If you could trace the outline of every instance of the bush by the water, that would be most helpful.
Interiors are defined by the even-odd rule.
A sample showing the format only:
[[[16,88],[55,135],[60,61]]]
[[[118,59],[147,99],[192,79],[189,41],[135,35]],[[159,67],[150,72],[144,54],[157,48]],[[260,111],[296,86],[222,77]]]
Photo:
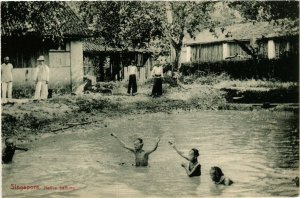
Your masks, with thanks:
[[[245,60],[228,60],[212,62],[200,62],[184,63],[180,69],[183,75],[188,76],[194,74],[198,71],[202,72],[206,75],[212,73],[219,75],[224,72],[225,72],[231,77],[235,79],[249,79],[253,78],[258,79],[276,79],[284,81],[291,81],[298,82],[298,76],[299,58],[297,54],[292,56],[286,57],[278,59],[273,59],[271,60],[267,59],[251,60],[253,59]]]
[[[112,104],[108,98],[103,99],[97,98],[98,99],[94,98],[81,97],[77,98],[75,105],[76,104],[79,108],[78,109],[79,112],[83,112],[90,113],[94,111],[100,111],[104,109],[105,108],[112,108]]]
[[[181,76],[179,80],[185,84],[192,84],[194,83],[204,85],[214,85],[223,81],[230,80],[230,76],[225,73],[221,73],[220,75],[214,74],[216,73],[212,73],[206,74],[205,72],[197,71],[195,73],[189,76]]]

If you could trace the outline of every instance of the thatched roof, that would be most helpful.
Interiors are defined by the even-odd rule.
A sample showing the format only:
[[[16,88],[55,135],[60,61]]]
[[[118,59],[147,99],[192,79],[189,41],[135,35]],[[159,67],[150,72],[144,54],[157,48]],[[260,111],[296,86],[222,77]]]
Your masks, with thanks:
[[[258,39],[265,38],[273,38],[287,36],[299,35],[299,30],[298,26],[294,28],[283,28],[283,26],[275,26],[267,22],[257,22],[255,23],[246,23],[236,24],[222,28],[220,27],[215,29],[216,36],[207,29],[201,32],[193,39],[188,36],[185,37],[184,43],[187,45],[201,44],[219,42],[238,40],[249,40],[254,38]]]

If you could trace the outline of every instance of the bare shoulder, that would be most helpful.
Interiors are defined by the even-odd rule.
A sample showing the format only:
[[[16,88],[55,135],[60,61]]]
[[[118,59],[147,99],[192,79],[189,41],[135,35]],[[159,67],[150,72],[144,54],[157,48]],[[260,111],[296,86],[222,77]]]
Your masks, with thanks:
[[[226,177],[225,176],[224,183],[225,185],[230,186],[232,183],[233,185],[233,182],[230,178]]]

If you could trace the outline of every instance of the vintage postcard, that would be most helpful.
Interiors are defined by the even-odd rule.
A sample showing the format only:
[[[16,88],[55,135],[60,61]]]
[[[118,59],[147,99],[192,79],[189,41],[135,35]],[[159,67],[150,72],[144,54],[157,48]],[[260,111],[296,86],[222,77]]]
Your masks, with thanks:
[[[299,197],[299,1],[1,1],[1,84],[2,198],[58,198],[62,197],[107,198],[235,197]]]

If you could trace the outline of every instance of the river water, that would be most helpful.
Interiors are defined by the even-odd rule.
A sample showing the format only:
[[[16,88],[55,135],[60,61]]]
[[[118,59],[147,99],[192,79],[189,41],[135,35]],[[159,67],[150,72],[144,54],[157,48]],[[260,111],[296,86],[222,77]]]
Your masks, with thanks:
[[[213,196],[240,197],[298,196],[299,191],[292,179],[298,175],[299,157],[299,136],[298,117],[290,112],[254,111],[203,111],[201,112],[185,112],[169,114],[160,113],[136,116],[131,116],[106,121],[107,128],[102,123],[74,128],[59,134],[46,136],[26,146],[31,149],[27,152],[17,151],[12,164],[2,166],[2,191],[3,197],[43,197],[47,198],[66,197],[170,197],[209,197]],[[161,141],[158,148],[149,158],[149,167],[141,168],[132,166],[134,159],[133,154],[123,149],[115,139],[110,136],[112,132],[116,133],[123,141],[132,146],[134,138],[143,137],[145,150],[152,148],[156,137],[160,135]],[[202,177],[189,178],[180,164],[185,161],[168,145],[167,140],[174,140],[180,150],[187,153],[191,148],[198,148],[200,152],[199,160],[202,166]],[[231,186],[216,186],[210,181],[209,170],[212,165],[221,167],[225,175],[231,178],[235,183]],[[13,189],[11,184],[21,186],[38,186],[38,188],[25,190]]]

